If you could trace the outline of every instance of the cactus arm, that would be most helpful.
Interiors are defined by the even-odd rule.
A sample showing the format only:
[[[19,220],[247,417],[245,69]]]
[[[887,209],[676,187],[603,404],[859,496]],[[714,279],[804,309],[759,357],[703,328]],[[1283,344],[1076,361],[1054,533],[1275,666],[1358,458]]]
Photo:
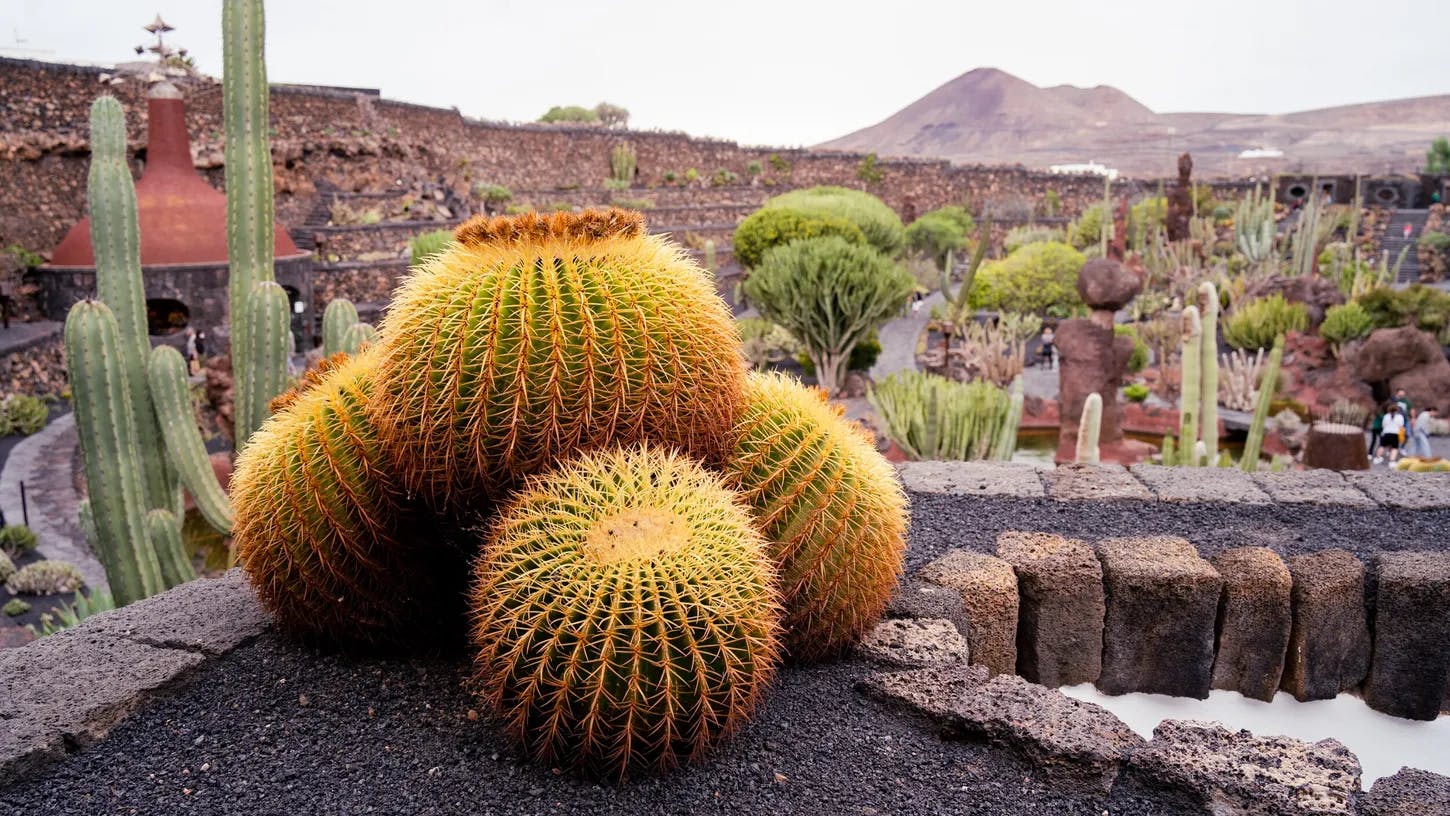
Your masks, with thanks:
[[[363,323],[357,323],[350,327],[345,334],[341,350],[351,355],[359,353],[363,347],[377,342],[379,336],[377,331],[371,324]]]
[[[323,343],[324,355],[329,357],[335,354],[346,350],[344,338],[349,329],[360,321],[356,308],[348,299],[335,298],[328,303],[323,316]]]
[[[1201,408],[1199,420],[1202,440],[1206,443],[1207,461],[1214,462],[1218,459],[1218,401],[1219,373],[1217,324],[1219,312],[1219,296],[1214,283],[1205,281],[1199,286],[1199,297],[1201,312]]]
[[[1175,450],[1175,442],[1174,437],[1170,434],[1165,434],[1161,447],[1161,464],[1164,466],[1173,466],[1177,464],[1177,456]]]
[[[118,327],[110,309],[100,302],[87,300],[73,306],[65,322],[64,343],[89,497],[89,506],[99,546],[95,553],[101,561],[118,605],[144,598],[163,589],[160,568],[154,551],[147,544],[144,522],[145,498],[140,454],[125,368],[120,363],[121,345]]]
[[[246,300],[246,310],[239,337],[242,354],[249,364],[237,380],[236,439],[239,450],[268,416],[270,400],[287,388],[287,355],[290,312],[287,294],[281,286],[271,281],[262,281],[255,284]]]
[[[1099,439],[1103,404],[1101,395],[1094,391],[1086,398],[1080,419],[1075,460],[1077,464],[1096,465],[1100,462]]]
[[[1195,443],[1199,437],[1199,413],[1201,402],[1201,387],[1202,329],[1197,307],[1190,305],[1183,310],[1183,340],[1181,358],[1180,428],[1179,439],[1184,453],[1188,454],[1189,464],[1196,466],[1197,460],[1192,453]]]
[[[198,509],[209,524],[222,535],[231,535],[233,522],[233,512],[228,499],[218,483],[195,422],[189,392],[185,361],[175,349],[167,346],[160,346],[152,351],[148,372],[148,377],[156,412],[165,442],[167,456],[180,474],[182,482],[194,498]]]
[[[1276,339],[1267,364],[1262,377],[1253,419],[1247,436],[1240,464],[1241,469],[1248,472],[1257,471],[1270,406],[1276,391],[1284,349],[1284,335],[1279,335]]]
[[[141,459],[145,507],[170,507],[176,496],[176,481],[162,453],[160,431],[152,414],[145,370],[149,345],[144,287],[140,259],[137,207],[134,185],[126,159],[126,137],[123,107],[114,97],[103,96],[94,101],[90,112],[92,155],[88,176],[87,194],[99,300],[108,306],[116,321],[120,341],[119,362],[126,370],[129,399],[135,421]]]
[[[157,553],[166,587],[175,586],[195,578],[195,571],[186,553],[181,533],[181,524],[177,517],[168,510],[157,508],[148,512],[145,518],[145,526],[150,547]]]
[[[1010,461],[1015,450],[1018,430],[1024,407],[1024,384],[1021,375],[1016,375],[1011,385],[1009,404],[1006,417],[1000,429],[998,438],[994,447],[991,458],[1000,461]]]

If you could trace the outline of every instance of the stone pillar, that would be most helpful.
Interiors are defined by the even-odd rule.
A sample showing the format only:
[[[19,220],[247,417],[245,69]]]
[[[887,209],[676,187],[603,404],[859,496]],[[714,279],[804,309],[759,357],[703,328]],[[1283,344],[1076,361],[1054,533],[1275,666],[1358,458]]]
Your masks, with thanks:
[[[1358,688],[1370,667],[1371,643],[1364,600],[1364,566],[1351,554],[1339,548],[1308,555],[1293,556],[1288,561],[1293,583],[1291,599],[1293,623],[1281,686],[1301,701],[1335,698],[1340,692]]]
[[[1291,626],[1291,576],[1283,561],[1271,550],[1261,547],[1246,547],[1225,551],[1209,559],[1224,580],[1217,652],[1212,677],[1212,688],[1236,691],[1255,699],[1271,701],[1279,688]]]
[[[1447,693],[1450,679],[1450,552],[1393,552],[1379,555],[1373,652],[1370,674],[1363,693],[1369,707],[1395,716],[1424,720],[1435,720]]]
[[[921,580],[955,590],[961,595],[968,630],[962,633],[968,638],[970,664],[984,666],[993,675],[1014,673],[1016,666],[1016,632],[1019,610],[1019,600],[1016,578],[1012,567],[1004,561],[989,555],[959,549],[951,551],[924,567],[918,576]]]
[[[1020,604],[1017,634],[1017,672],[1028,680],[1052,688],[1096,681],[1100,675],[1105,608],[1102,569],[1092,548],[1082,541],[1051,534],[1009,531],[997,538],[997,555],[1012,565],[1017,577]]]

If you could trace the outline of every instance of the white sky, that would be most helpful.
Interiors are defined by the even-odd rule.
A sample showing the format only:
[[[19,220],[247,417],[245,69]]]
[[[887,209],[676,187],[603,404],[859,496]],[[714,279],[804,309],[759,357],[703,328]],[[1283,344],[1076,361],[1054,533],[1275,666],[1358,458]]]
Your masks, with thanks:
[[[1115,85],[1155,110],[1273,113],[1392,98],[1450,93],[1450,71],[1433,55],[1438,40],[1426,30],[1445,22],[1443,0],[1114,0],[993,0],[989,2],[732,0],[707,4],[682,0],[273,0],[268,3],[268,65],[271,81],[377,87],[386,97],[446,107],[484,118],[531,122],[553,104],[593,104],[604,99],[629,108],[633,127],[670,129],[764,145],[811,145],[875,123],[946,81],[975,67],[995,66],[1038,84]],[[203,72],[220,75],[220,0],[0,0],[0,53],[106,63],[135,59],[132,47],[150,40],[141,28],[158,12],[176,29],[170,41],[189,48]]]

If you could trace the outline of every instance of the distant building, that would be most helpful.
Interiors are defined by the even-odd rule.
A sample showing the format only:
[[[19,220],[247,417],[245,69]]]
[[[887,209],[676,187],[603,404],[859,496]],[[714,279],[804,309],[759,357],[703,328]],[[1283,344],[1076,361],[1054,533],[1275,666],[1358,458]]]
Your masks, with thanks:
[[[1052,165],[1048,169],[1053,173],[1058,174],[1081,175],[1096,175],[1105,177],[1112,181],[1117,179],[1119,171],[1094,161],[1079,163]]]
[[[1252,148],[1241,151],[1236,158],[1245,159],[1283,158],[1284,154],[1283,151],[1275,148]]]

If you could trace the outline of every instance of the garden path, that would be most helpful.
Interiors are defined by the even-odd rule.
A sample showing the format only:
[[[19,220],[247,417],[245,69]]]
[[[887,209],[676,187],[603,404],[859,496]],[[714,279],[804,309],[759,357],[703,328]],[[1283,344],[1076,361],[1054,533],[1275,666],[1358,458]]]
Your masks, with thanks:
[[[72,476],[72,465],[79,442],[73,413],[67,413],[55,419],[42,430],[20,441],[10,452],[0,469],[0,509],[9,523],[20,523],[23,518],[19,485],[24,482],[30,528],[38,535],[38,550],[46,557],[75,563],[90,589],[107,589],[104,570],[85,542],[78,519],[79,495]]]

